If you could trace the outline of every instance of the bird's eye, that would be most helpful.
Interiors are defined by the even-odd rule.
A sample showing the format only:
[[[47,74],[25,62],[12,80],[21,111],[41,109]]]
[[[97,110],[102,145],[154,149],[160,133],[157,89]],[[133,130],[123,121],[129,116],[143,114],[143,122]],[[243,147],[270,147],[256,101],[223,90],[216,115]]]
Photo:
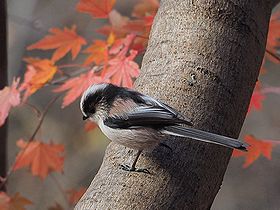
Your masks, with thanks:
[[[101,94],[100,96],[99,94],[96,98],[96,102],[99,102],[102,98]]]
[[[91,107],[89,112],[91,113],[89,114],[94,114],[96,111],[95,107]]]

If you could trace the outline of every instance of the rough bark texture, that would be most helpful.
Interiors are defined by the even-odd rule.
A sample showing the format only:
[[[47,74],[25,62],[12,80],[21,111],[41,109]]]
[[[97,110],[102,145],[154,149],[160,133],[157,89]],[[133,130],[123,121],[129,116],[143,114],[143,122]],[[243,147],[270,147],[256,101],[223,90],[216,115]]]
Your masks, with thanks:
[[[269,2],[272,6],[272,7],[277,6],[275,5],[279,4],[280,0],[272,0]],[[268,1],[269,1],[270,0],[268,0]]]
[[[222,0],[218,1],[210,0],[199,1],[175,0],[162,0],[160,8],[154,22],[147,51],[144,57],[141,74],[136,83],[136,89],[161,100],[176,108],[192,120],[196,128],[237,138],[242,126],[264,53],[267,31],[271,8],[267,1],[261,0]],[[153,152],[142,155],[138,163],[139,167],[146,167],[153,174],[149,175],[142,173],[129,173],[118,169],[120,163],[129,163],[129,157],[136,153],[119,145],[109,144],[102,165],[87,191],[77,205],[76,209],[198,209],[209,209],[221,185],[232,151],[226,148],[190,140],[171,138],[164,142],[172,148],[172,152],[162,147],[156,148]]]
[[[4,88],[7,84],[7,41],[6,20],[6,2],[7,1],[3,0],[0,3],[0,90]],[[6,174],[6,166],[7,156],[6,152],[7,150],[6,146],[7,140],[7,122],[4,126],[0,127],[0,145],[1,143],[0,150],[0,176],[5,178]],[[5,189],[0,189],[0,190],[4,190]]]

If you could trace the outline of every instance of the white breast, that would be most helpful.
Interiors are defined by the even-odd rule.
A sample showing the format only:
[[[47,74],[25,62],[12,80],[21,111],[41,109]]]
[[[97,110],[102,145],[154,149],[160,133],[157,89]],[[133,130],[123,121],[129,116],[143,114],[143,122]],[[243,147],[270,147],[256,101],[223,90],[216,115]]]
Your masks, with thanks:
[[[140,150],[151,149],[158,145],[162,137],[160,133],[155,130],[151,128],[147,128],[143,129],[142,128],[136,129],[114,129],[104,125],[103,120],[98,120],[98,124],[102,132],[112,141],[116,143],[120,144],[129,148]]]

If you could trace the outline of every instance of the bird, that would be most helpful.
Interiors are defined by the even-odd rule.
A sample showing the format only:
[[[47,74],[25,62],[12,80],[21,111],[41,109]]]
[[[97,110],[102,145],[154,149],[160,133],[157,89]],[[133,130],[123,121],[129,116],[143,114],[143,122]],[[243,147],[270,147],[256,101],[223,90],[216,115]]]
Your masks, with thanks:
[[[162,139],[168,136],[172,136],[185,137],[204,142],[211,143],[238,150],[247,151],[248,144],[236,139],[192,128],[193,124],[192,121],[170,106],[154,98],[131,89],[114,85],[110,83],[101,83],[89,86],[82,95],[80,102],[80,108],[83,116],[83,120],[89,120],[97,124],[101,130],[111,141],[137,151],[135,158],[131,166],[127,165],[121,165],[121,168],[126,171],[144,172],[148,173],[148,169],[136,168],[136,164],[143,150],[150,150],[161,144]]]

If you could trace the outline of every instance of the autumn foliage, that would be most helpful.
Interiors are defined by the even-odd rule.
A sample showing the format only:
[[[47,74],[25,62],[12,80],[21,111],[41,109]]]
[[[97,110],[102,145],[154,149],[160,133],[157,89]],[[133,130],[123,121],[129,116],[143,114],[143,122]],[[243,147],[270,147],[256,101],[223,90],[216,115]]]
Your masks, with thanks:
[[[64,147],[63,145],[48,143],[48,144],[38,141],[27,142],[21,139],[17,141],[17,146],[22,150],[18,154],[16,158],[15,164],[13,168],[14,171],[24,167],[29,167],[31,172],[34,176],[38,176],[42,179],[46,178],[47,175],[52,171],[62,172],[63,170],[64,156],[63,158]]]
[[[273,142],[272,144],[271,142],[258,139],[251,135],[248,135],[244,137],[245,140],[250,146],[247,153],[246,153],[236,150],[233,151],[233,157],[245,157],[245,163],[244,161],[243,167],[245,168],[249,166],[261,156],[261,155],[270,160],[273,146]]]
[[[79,98],[89,85],[104,82],[109,82],[119,85],[132,88],[134,79],[139,76],[139,66],[135,60],[138,56],[142,56],[146,48],[149,34],[155,15],[159,6],[159,0],[142,0],[135,5],[131,13],[131,17],[124,16],[114,9],[117,0],[79,0],[76,6],[76,11],[82,15],[89,15],[93,22],[104,18],[108,22],[96,31],[105,38],[88,40],[79,33],[79,26],[74,25],[61,28],[51,28],[48,34],[25,48],[36,56],[22,58],[26,63],[25,72],[22,78],[14,78],[12,84],[0,90],[0,127],[4,124],[12,108],[26,104],[31,96],[44,87],[49,87],[54,95],[64,93],[61,108],[68,106]],[[19,151],[12,166],[13,173],[22,168],[28,168],[33,176],[38,176],[43,181],[52,172],[59,173],[63,172],[64,161],[65,157],[64,150],[64,145],[55,143],[55,140],[44,141],[36,136],[38,128],[29,140],[25,141],[21,139],[17,141]],[[268,159],[272,159],[272,153],[275,143],[257,138],[251,135],[246,135],[243,139],[251,145],[247,153],[233,151],[233,157],[243,157],[245,161],[242,167],[248,167],[262,156]],[[266,74],[265,65],[266,61],[273,62],[279,64],[280,60],[276,55],[277,49],[280,45],[279,39],[280,33],[280,13],[274,13],[271,18],[266,52],[260,74]],[[0,196],[0,209],[24,209],[28,205],[32,205],[32,202],[17,193],[11,196],[1,191]],[[254,91],[247,114],[262,110],[264,102],[269,91],[264,91],[263,85],[260,81]],[[85,191],[84,187],[78,190],[72,189],[64,192],[68,195],[70,205],[74,205]],[[52,56],[38,58],[36,54],[37,50],[51,52]],[[97,127],[93,124],[87,122],[84,127],[87,132]],[[49,107],[47,106],[43,113],[39,117],[38,129],[39,128]],[[63,209],[62,205],[55,203],[49,209]],[[6,184],[9,174],[1,179],[1,187]],[[70,56],[73,63],[69,64],[64,61],[66,56]],[[75,70],[69,73],[64,70],[73,66]]]

